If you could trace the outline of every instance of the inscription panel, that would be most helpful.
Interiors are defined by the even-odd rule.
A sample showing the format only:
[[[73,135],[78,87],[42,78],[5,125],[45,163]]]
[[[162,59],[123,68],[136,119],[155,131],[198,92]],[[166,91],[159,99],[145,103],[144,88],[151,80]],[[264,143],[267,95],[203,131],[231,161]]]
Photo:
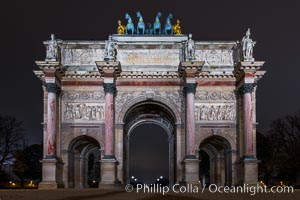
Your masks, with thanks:
[[[156,65],[163,66],[161,65],[174,66],[178,66],[180,61],[179,58],[180,54],[179,49],[147,49],[125,50],[121,50],[121,48],[118,52],[117,59],[118,60],[122,63],[122,66],[127,66],[138,65],[142,66],[149,65]]]

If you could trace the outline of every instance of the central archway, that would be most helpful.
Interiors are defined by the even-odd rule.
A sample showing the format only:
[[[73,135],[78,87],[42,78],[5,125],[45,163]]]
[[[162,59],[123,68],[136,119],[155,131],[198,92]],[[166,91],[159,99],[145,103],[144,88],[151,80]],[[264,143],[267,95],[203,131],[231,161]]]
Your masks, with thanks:
[[[156,124],[149,122],[144,122],[137,126],[132,130],[130,134],[129,145],[129,176],[132,177],[138,181],[143,183],[150,184],[155,182],[157,178],[163,177],[169,180],[169,146],[168,135],[164,129],[160,126]]]
[[[153,184],[159,178],[163,177],[165,182],[167,180],[170,184],[174,183],[175,172],[174,171],[174,152],[175,147],[174,143],[174,132],[175,118],[172,111],[167,107],[161,103],[150,101],[152,102],[143,102],[134,106],[126,113],[124,122],[125,124],[124,129],[125,151],[125,178],[128,183],[134,181],[140,182],[148,184]],[[132,181],[132,176],[134,177]]]

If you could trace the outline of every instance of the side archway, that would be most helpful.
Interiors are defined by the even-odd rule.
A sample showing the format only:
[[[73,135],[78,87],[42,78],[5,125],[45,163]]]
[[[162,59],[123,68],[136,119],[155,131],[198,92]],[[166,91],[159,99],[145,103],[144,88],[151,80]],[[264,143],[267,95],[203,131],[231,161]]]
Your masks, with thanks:
[[[68,169],[68,177],[69,187],[76,188],[82,188],[97,187],[100,180],[100,163],[99,161],[101,157],[100,146],[97,140],[89,136],[83,135],[85,136],[79,136],[73,139],[70,143],[68,151],[68,164],[69,162]]]
[[[226,185],[232,185],[232,158],[231,151],[232,153],[232,148],[228,140],[221,136],[215,135],[207,138],[202,141],[199,146],[200,172],[200,177],[203,184],[207,184]],[[202,165],[208,162],[209,158],[209,168]]]

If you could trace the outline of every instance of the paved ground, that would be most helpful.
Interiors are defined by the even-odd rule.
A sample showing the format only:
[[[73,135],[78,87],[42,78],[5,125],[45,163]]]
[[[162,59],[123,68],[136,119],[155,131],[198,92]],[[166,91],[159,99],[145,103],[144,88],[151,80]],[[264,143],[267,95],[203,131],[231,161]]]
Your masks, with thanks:
[[[203,200],[212,200],[216,199],[227,200],[245,200],[250,199],[261,200],[259,199],[268,200],[291,200],[300,199],[300,190],[294,190],[294,194],[257,194],[252,196],[249,194],[213,194],[206,190],[204,193],[199,192],[198,194],[180,194],[170,193],[170,191],[167,195],[157,194],[138,194],[134,191],[129,193],[124,191],[115,191],[94,189],[90,189],[74,190],[70,189],[48,190],[24,190],[20,189],[18,190],[0,190],[0,200],[99,200],[103,199],[112,200],[123,200],[127,199],[134,200],[139,199],[152,200],[156,199],[167,200],[179,200],[183,199],[190,200],[198,199]]]

